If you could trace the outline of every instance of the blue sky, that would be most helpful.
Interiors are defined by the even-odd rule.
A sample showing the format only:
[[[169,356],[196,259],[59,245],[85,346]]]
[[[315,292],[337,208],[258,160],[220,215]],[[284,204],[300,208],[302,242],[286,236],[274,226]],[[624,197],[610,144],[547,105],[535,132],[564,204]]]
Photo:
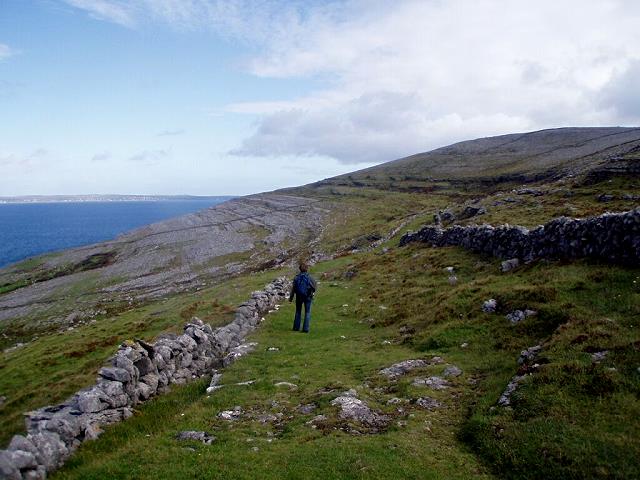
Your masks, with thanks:
[[[111,193],[170,194],[244,194],[301,184],[469,138],[565,125],[638,125],[640,121],[640,32],[640,7],[633,0],[508,2],[495,0],[403,1],[155,0],[0,0],[0,179],[0,195]]]

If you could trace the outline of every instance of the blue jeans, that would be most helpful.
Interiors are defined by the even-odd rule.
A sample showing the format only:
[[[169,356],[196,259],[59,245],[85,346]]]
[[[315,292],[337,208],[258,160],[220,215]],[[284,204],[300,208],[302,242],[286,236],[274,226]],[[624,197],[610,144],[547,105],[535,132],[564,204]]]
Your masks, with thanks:
[[[305,314],[303,328],[303,332],[309,332],[311,309],[312,297],[302,299],[300,295],[296,295],[296,308],[294,320],[293,330],[300,330],[302,304],[304,304],[305,310]]]

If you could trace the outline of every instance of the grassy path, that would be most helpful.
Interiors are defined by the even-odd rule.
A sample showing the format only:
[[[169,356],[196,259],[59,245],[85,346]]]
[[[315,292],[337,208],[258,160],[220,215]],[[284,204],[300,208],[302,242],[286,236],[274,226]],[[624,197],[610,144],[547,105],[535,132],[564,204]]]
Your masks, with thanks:
[[[248,339],[259,343],[257,350],[224,371],[222,384],[256,380],[250,386],[228,386],[207,396],[205,380],[175,389],[170,393],[143,406],[133,419],[111,428],[98,441],[85,444],[54,479],[159,478],[263,478],[268,479],[327,478],[395,478],[444,479],[491,478],[473,454],[455,438],[465,411],[463,400],[469,377],[465,374],[455,380],[452,388],[438,392],[410,385],[410,376],[394,384],[376,373],[379,369],[401,360],[427,356],[402,345],[387,343],[385,329],[373,328],[353,313],[363,286],[357,281],[322,281],[314,307],[311,335],[291,331],[293,309],[290,303],[268,316],[266,323]],[[393,419],[388,429],[382,433],[360,434],[345,431],[359,426],[346,424],[338,419],[338,409],[329,403],[342,392],[351,388],[357,389],[358,397],[375,409],[391,415]],[[393,397],[412,399],[427,395],[439,399],[446,407],[431,412],[410,404],[388,405],[387,401]],[[218,437],[212,445],[176,441],[173,436],[182,430],[204,430]],[[241,406],[244,413],[235,421],[219,419],[217,413]],[[308,422],[320,413],[328,418],[314,429]],[[422,375],[439,373],[445,365],[424,368]],[[315,412],[299,413],[298,406],[316,404]],[[324,263],[323,270],[335,268],[339,261]],[[275,386],[279,382],[288,382],[297,386]]]

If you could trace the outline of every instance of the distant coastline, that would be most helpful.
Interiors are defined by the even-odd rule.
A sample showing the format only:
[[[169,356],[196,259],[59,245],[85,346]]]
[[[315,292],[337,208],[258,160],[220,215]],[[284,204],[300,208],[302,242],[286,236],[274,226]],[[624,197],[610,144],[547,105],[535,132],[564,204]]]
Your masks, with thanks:
[[[236,196],[203,196],[181,195],[109,195],[89,194],[87,195],[39,195],[17,196],[6,196],[0,197],[0,204],[17,204],[40,203],[73,203],[96,202],[141,202],[164,201],[205,201],[209,200],[220,201],[224,201],[236,198]]]
[[[32,196],[0,198],[0,268],[36,255],[92,244],[113,239],[124,233],[153,223],[203,210],[222,203],[234,197],[219,196],[211,197],[178,196],[108,195],[68,195],[64,196]]]

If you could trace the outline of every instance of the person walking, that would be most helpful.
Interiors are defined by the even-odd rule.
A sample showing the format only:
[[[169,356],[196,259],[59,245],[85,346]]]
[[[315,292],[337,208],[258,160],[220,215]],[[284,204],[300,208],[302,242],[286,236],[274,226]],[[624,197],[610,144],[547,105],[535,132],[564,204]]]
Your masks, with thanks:
[[[311,306],[314,294],[316,290],[317,284],[315,280],[308,272],[308,265],[304,262],[300,262],[299,267],[299,272],[294,279],[288,301],[292,302],[295,295],[296,300],[296,307],[293,328],[294,331],[299,331],[301,322],[301,312],[303,303],[305,310],[304,323],[301,331],[308,334],[310,326]]]

